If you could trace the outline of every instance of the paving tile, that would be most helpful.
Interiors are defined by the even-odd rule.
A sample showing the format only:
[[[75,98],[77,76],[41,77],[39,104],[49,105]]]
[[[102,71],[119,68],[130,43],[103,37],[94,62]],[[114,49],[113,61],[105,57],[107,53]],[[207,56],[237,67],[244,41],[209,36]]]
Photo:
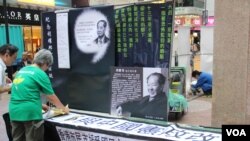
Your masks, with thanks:
[[[178,119],[174,119],[171,121],[170,122],[185,124],[190,125],[199,126],[203,126],[210,127],[211,125],[211,119],[212,103],[212,99],[211,97],[201,96],[199,97],[194,98],[188,102],[189,108],[188,106],[188,111],[181,117]]]
[[[3,94],[1,94],[0,105],[0,116],[1,114],[0,119],[0,141],[7,141],[9,140],[7,136],[5,124],[2,116],[4,113],[8,112],[8,104],[10,96],[9,94],[5,93]]]

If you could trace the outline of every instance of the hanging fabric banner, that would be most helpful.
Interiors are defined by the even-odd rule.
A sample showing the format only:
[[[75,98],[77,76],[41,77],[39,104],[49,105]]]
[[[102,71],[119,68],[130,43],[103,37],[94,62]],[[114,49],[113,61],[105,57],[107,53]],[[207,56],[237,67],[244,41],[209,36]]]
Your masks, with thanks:
[[[116,44],[117,60],[116,64],[119,66],[133,66],[156,67],[160,67],[164,68],[169,67],[170,54],[172,38],[172,32],[173,10],[173,6],[172,2],[168,2],[163,4],[154,4],[136,5],[124,7],[116,10],[115,12],[116,34]]]
[[[23,34],[23,30],[22,26],[18,25],[11,25],[9,26],[8,27],[9,30],[10,44],[12,44],[19,48],[17,55],[17,58],[22,58],[22,54],[24,50],[24,45]],[[4,45],[5,43],[6,45],[6,29],[5,25],[0,25],[0,46]],[[15,65],[17,64],[12,64]]]

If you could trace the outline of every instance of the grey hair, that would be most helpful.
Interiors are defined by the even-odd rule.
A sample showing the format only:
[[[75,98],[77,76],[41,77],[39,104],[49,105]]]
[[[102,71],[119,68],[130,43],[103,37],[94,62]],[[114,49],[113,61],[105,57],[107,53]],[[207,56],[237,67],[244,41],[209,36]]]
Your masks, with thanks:
[[[40,66],[43,66],[41,65],[47,64],[49,66],[53,64],[53,58],[52,54],[49,50],[45,49],[42,49],[40,50],[36,53],[34,57],[33,62],[34,63]]]

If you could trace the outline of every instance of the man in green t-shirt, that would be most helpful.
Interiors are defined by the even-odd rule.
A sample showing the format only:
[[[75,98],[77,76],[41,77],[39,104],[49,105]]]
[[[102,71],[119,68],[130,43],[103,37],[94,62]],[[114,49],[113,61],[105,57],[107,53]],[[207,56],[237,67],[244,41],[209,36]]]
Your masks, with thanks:
[[[43,141],[44,131],[42,113],[42,108],[47,108],[42,106],[41,98],[40,97],[40,93],[45,94],[48,100],[52,103],[58,108],[63,109],[64,113],[69,113],[69,109],[63,105],[56,95],[55,95],[53,90],[48,75],[44,72],[52,65],[53,61],[52,53],[49,50],[43,49],[36,53],[32,65],[24,67],[17,73],[13,82],[12,88],[11,90],[12,92],[9,105],[9,110],[12,129],[13,140],[24,141],[30,140]]]

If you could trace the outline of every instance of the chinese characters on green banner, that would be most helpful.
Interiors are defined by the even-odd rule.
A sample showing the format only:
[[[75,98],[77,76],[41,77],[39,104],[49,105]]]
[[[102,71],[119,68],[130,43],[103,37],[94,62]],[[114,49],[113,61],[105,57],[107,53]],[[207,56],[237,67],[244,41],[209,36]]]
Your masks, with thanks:
[[[116,62],[118,66],[139,66],[137,65],[148,67],[168,67],[169,65],[171,47],[172,33],[173,9],[172,3],[167,3],[163,4],[157,4],[137,5],[129,6],[115,10],[116,34],[116,48],[117,58]]]

